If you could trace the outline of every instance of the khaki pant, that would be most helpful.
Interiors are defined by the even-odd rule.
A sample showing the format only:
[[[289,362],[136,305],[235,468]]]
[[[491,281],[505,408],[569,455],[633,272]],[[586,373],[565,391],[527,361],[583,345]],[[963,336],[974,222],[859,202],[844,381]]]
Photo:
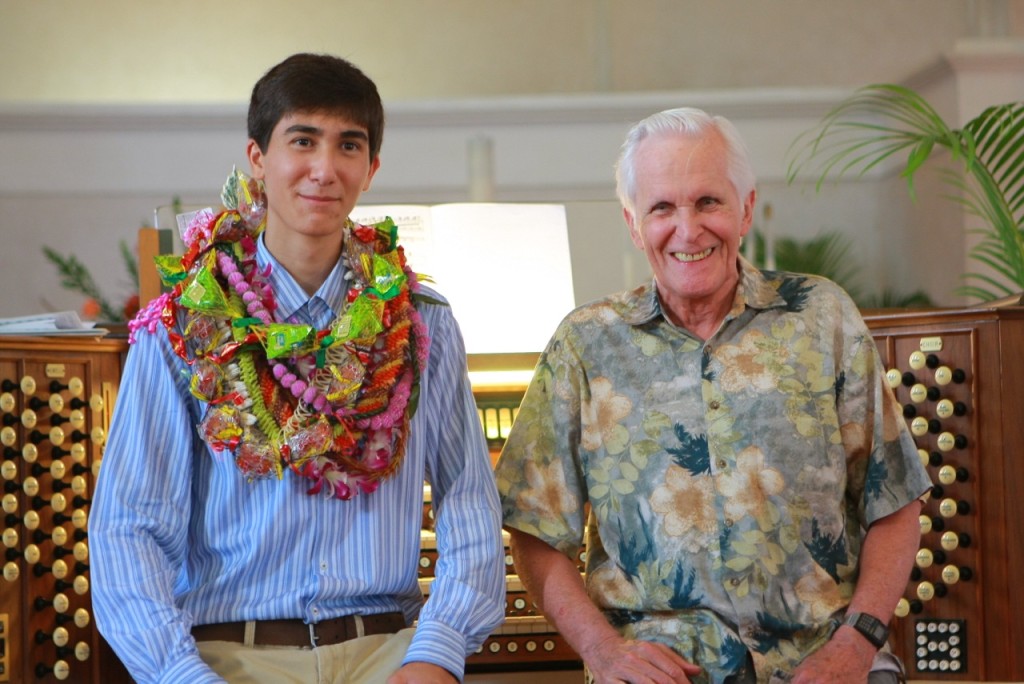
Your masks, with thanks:
[[[370,635],[334,645],[315,648],[272,646],[246,646],[240,643],[220,641],[204,641],[197,644],[202,659],[218,674],[231,684],[382,684],[399,668],[411,641],[415,629],[407,628],[395,634]]]

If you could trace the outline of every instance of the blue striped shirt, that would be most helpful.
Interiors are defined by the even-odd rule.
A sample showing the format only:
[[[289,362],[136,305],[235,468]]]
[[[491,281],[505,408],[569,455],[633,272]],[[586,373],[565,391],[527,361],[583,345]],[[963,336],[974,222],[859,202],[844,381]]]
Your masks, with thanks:
[[[305,494],[312,482],[292,474],[247,483],[228,453],[213,453],[196,434],[204,406],[189,393],[187,367],[171,348],[165,333],[140,333],[127,358],[90,517],[94,615],[99,629],[138,682],[221,682],[200,659],[189,629],[196,624],[295,617],[311,623],[342,616],[402,610],[410,624],[418,617],[417,629],[405,660],[434,662],[461,677],[465,660],[503,619],[505,591],[500,512],[491,465],[467,375],[462,337],[449,306],[418,304],[431,341],[428,363],[422,370],[418,411],[413,418],[405,461],[397,473],[375,492],[344,501]],[[257,256],[260,267],[270,262],[279,320],[304,321],[323,329],[345,301],[346,283],[341,261],[311,298],[271,256],[260,239]],[[431,484],[439,558],[426,605],[417,580],[424,480]]]

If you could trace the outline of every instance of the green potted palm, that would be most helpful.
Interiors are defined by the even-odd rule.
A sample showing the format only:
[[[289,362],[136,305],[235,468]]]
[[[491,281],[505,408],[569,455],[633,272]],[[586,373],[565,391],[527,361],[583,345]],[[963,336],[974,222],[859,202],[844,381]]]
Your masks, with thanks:
[[[895,155],[906,154],[906,161],[901,173],[912,196],[914,175],[937,150],[946,150],[953,165],[942,170],[941,179],[951,191],[950,196],[981,224],[969,231],[979,236],[968,256],[988,267],[988,271],[966,272],[959,293],[986,302],[1019,295],[1024,285],[1024,101],[991,106],[959,129],[951,128],[925,99],[909,88],[886,83],[863,87],[832,109],[819,124],[799,137],[791,147],[787,175],[790,184],[804,173],[812,174],[819,189],[829,177],[840,177],[846,174],[864,174]]]

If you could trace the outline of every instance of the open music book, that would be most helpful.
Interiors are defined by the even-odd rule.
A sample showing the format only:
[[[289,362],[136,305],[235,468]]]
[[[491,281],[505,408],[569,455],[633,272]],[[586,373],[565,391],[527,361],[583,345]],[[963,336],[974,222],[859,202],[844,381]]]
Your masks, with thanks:
[[[498,203],[473,202],[430,205],[371,205],[356,207],[350,218],[361,223],[374,223],[389,215],[398,227],[399,243],[403,245],[411,269],[432,279],[427,283],[448,299],[465,338],[467,351],[472,354],[531,352],[542,351],[558,323],[575,306],[565,206],[554,204]]]

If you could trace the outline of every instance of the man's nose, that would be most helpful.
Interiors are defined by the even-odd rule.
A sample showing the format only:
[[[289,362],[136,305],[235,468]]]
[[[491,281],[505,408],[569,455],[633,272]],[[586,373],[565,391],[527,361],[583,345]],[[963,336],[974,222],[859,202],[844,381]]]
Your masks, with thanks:
[[[335,161],[333,152],[329,150],[321,150],[316,153],[311,160],[309,174],[311,179],[321,184],[329,184],[335,181],[337,177]]]

